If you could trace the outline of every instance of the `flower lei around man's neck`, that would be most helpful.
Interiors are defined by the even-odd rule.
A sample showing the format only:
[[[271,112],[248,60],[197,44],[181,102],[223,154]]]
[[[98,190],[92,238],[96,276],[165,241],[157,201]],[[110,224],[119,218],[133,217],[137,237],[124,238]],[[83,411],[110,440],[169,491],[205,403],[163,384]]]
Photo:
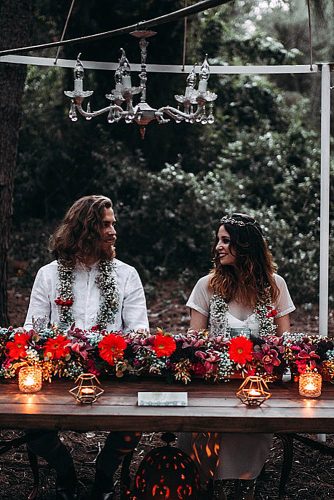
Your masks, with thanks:
[[[227,320],[228,305],[221,295],[214,293],[210,300],[210,317],[211,333],[214,335],[219,335],[228,336],[228,318]],[[277,326],[274,322],[274,319],[277,314],[277,310],[272,306],[269,293],[267,299],[264,303],[257,303],[254,310],[255,315],[259,325],[259,336],[272,335],[276,333]]]
[[[96,324],[101,329],[106,328],[108,324],[113,322],[119,306],[119,295],[118,288],[114,271],[116,267],[115,263],[109,260],[100,260],[98,266],[98,273],[96,279],[96,283],[100,291],[100,303],[96,318]],[[58,264],[58,297],[54,300],[59,309],[59,315],[60,325],[71,325],[75,322],[72,308],[74,301],[73,282],[74,284],[74,268],[63,261],[59,259]]]

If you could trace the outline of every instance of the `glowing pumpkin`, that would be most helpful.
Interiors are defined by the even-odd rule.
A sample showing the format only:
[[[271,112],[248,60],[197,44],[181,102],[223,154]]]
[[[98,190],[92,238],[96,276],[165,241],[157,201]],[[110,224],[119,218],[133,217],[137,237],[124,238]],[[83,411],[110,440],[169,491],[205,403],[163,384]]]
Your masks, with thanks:
[[[198,471],[196,465],[190,457],[180,449],[167,444],[166,446],[158,447],[152,450],[145,456],[140,465],[136,474],[134,484],[134,493],[133,500],[144,500],[157,499],[170,500],[197,499],[200,491],[200,480]],[[171,441],[170,434],[166,434],[161,437],[167,441]]]

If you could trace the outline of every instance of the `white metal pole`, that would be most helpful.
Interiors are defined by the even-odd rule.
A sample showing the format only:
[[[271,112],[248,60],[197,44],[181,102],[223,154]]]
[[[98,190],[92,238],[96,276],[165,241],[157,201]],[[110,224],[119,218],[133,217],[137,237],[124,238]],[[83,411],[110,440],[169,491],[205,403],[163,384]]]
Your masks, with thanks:
[[[242,66],[226,65],[214,66],[213,64],[210,68],[210,73],[219,75],[240,74],[314,74],[319,71],[317,65],[291,65]],[[56,66],[53,58],[25,56],[21,55],[0,56],[0,63],[9,63],[31,65],[55,67],[74,68],[76,60],[58,59]],[[147,71],[159,73],[175,73],[188,74],[192,69],[193,65],[165,65],[147,64]],[[85,69],[104,70],[115,71],[120,63],[90,61],[82,60],[82,63]],[[137,64],[131,63],[131,70],[141,72],[141,65]],[[201,67],[197,65],[197,71]]]
[[[330,64],[322,64],[321,79],[321,160],[320,215],[320,265],[319,288],[319,335],[324,336],[328,335],[328,285],[329,263],[329,238],[330,184]]]

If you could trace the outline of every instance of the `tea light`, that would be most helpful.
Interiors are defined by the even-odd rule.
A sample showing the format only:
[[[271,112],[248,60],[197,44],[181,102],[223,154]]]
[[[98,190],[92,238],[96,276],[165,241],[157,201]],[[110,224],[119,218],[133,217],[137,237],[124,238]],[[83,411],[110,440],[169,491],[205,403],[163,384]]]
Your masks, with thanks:
[[[261,396],[261,392],[257,390],[253,389],[250,389],[249,392],[249,396],[256,397]]]
[[[90,395],[95,394],[95,392],[93,388],[85,387],[83,388],[82,388],[80,392],[81,392],[82,395]]]
[[[263,402],[271,397],[267,384],[262,377],[258,376],[248,376],[245,380],[241,385],[237,391],[236,395],[241,401],[243,403],[250,406],[260,406]]]
[[[101,387],[99,387],[94,383],[100,384],[96,376],[87,372],[86,374],[81,374],[77,379],[75,383],[77,385],[69,391],[74,398],[81,404],[91,404],[97,400],[104,391]]]
[[[34,366],[25,366],[20,369],[18,378],[19,390],[24,393],[34,393],[39,391],[42,387],[42,371],[40,367]]]
[[[321,375],[316,372],[307,372],[299,375],[299,394],[304,397],[315,398],[321,396],[322,379]]]

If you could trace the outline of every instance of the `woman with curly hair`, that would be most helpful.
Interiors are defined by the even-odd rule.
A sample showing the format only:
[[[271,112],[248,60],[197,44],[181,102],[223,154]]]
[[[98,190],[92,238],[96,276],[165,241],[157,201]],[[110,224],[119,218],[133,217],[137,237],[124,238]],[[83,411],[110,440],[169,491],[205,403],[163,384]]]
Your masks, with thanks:
[[[260,226],[255,219],[245,214],[234,213],[230,216],[224,216],[219,223],[213,248],[214,267],[209,274],[199,279],[192,292],[187,303],[191,313],[190,329],[198,331],[208,328],[211,336],[222,335],[229,338],[240,335],[248,337],[272,334],[281,335],[290,328],[289,313],[295,309],[286,284],[283,278],[275,273],[275,265]],[[269,453],[273,435],[261,434],[210,433],[193,433],[180,435],[180,446],[189,453],[198,465],[204,482],[217,479],[228,480],[237,480],[235,484],[235,500],[253,499],[256,478],[259,474]]]

